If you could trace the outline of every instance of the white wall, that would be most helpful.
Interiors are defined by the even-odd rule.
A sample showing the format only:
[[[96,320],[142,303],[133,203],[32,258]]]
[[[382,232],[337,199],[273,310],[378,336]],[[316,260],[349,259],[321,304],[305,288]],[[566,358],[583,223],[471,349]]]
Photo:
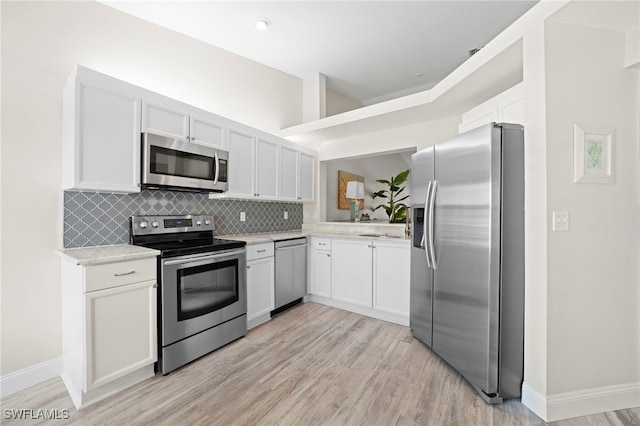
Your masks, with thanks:
[[[640,87],[638,70],[624,69],[625,32],[594,29],[548,22],[546,28],[547,198],[549,219],[553,210],[570,211],[570,232],[553,232],[547,227],[548,255],[548,303],[547,307],[548,337],[547,393],[551,395],[630,384],[640,385],[640,278],[638,268],[640,257],[640,215],[638,191],[640,183],[639,147]],[[573,123],[615,127],[615,185],[573,184]]]
[[[62,246],[61,135],[61,98],[66,79],[78,63],[85,66],[272,133],[301,121],[302,84],[299,79],[132,17],[96,2],[2,2],[2,144],[1,158],[2,188],[2,267],[1,312],[2,362],[0,374],[4,375],[61,356],[61,305],[59,260],[53,250]]]
[[[364,158],[338,160],[326,162],[324,170],[325,177],[319,177],[326,182],[326,197],[324,192],[320,195],[326,202],[326,221],[350,221],[350,210],[341,210],[337,209],[338,197],[338,171],[340,170],[359,175],[364,177],[365,194],[364,207],[359,214],[366,213],[373,219],[388,221],[388,217],[382,208],[372,212],[373,208],[381,204],[385,204],[387,199],[380,198],[372,199],[372,193],[384,189],[389,189],[386,185],[376,182],[377,179],[388,179],[411,167],[404,156],[397,153],[395,154],[372,156]],[[400,196],[409,195],[409,185],[406,181],[406,188]],[[408,203],[408,199],[402,202]]]
[[[317,149],[320,161],[360,156],[398,150],[415,148],[419,150],[452,137],[458,134],[458,125],[461,119],[460,115],[411,125],[389,128],[378,132],[356,135],[351,137],[323,142]]]
[[[363,107],[362,103],[356,99],[350,98],[337,92],[330,90],[326,90],[326,115],[327,117],[349,111]]]
[[[323,196],[327,191],[327,183],[323,176],[322,171],[326,166],[326,161],[347,159],[348,158],[373,156],[394,151],[408,151],[419,150],[457,135],[461,116],[456,116],[405,126],[401,126],[389,128],[382,131],[357,135],[346,138],[326,141],[316,147],[321,167],[321,174],[316,187],[316,193],[321,194],[319,202],[311,204],[304,204],[304,223],[315,223],[326,219],[326,202],[332,201]]]

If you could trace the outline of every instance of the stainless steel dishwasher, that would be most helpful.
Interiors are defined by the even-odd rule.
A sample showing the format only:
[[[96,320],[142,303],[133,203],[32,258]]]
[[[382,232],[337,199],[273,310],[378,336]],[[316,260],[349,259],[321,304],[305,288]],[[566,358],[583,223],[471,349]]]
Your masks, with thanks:
[[[275,307],[274,311],[284,310],[291,305],[300,301],[306,293],[307,285],[307,237],[284,240],[275,242]]]

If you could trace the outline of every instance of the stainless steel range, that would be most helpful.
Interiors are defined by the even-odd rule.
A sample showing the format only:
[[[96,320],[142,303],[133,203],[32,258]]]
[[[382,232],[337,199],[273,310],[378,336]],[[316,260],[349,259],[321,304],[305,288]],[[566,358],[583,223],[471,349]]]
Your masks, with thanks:
[[[214,221],[211,215],[184,215],[180,216],[131,216],[130,221],[130,240],[132,244],[160,250],[161,254],[158,261],[158,332],[159,352],[157,368],[164,375],[246,334],[246,261],[245,242],[214,238]]]

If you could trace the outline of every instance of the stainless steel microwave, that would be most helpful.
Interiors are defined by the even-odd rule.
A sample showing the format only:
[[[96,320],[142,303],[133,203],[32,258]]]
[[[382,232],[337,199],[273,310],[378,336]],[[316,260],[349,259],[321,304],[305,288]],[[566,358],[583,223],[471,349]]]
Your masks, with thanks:
[[[142,188],[151,189],[162,189],[201,192],[224,192],[228,190],[228,152],[184,140],[171,138],[150,133],[142,133],[142,151],[141,180]]]

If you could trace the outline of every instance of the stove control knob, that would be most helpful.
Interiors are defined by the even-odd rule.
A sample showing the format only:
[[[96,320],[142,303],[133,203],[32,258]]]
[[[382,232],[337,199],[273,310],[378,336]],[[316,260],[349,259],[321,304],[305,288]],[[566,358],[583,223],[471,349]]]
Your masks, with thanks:
[[[143,221],[139,222],[139,227],[143,229],[147,228],[148,224],[148,222],[146,221]]]
[[[196,226],[200,226],[202,222],[200,221],[202,220],[196,220]]]
[[[158,228],[159,226],[159,222],[155,221],[154,220],[151,224],[152,227],[154,228]]]
[[[210,226],[211,222],[209,219],[205,219],[204,224],[208,226],[209,224]]]

